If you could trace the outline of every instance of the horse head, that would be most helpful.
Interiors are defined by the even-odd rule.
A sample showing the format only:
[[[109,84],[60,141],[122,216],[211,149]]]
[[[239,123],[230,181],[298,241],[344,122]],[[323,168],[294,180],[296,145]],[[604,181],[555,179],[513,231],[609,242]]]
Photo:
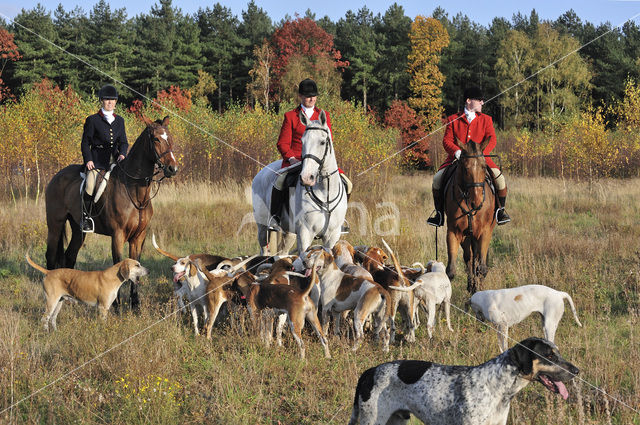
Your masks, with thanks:
[[[147,126],[147,130],[152,155],[155,159],[155,163],[163,172],[165,177],[173,177],[178,171],[177,161],[173,152],[173,139],[168,129],[169,116],[167,116],[162,120],[152,121],[146,117],[142,117]]]
[[[461,143],[456,137],[455,142],[462,152],[460,158],[460,171],[463,176],[463,180],[467,185],[467,187],[480,187],[479,184],[484,182],[486,169],[486,163],[484,150],[490,141],[490,137],[486,137],[480,144],[470,140],[467,144]]]
[[[301,181],[304,186],[314,186],[317,182],[319,176],[327,166],[337,168],[331,137],[331,132],[328,125],[325,112],[321,111],[319,121],[309,121],[302,110],[300,116],[301,121],[306,127],[305,131],[301,139],[302,145],[302,158]]]

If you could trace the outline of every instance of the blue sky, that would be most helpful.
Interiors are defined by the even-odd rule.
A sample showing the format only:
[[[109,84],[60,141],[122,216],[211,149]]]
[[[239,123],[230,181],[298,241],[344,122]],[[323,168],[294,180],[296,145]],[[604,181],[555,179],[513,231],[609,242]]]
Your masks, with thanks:
[[[560,0],[526,1],[500,0],[441,2],[418,0],[401,0],[397,2],[404,7],[406,15],[412,18],[419,14],[430,15],[437,6],[443,7],[448,13],[450,17],[462,12],[476,22],[486,26],[497,16],[508,18],[519,11],[527,16],[534,7],[542,19],[555,19],[569,9],[573,9],[582,20],[598,24],[608,21],[614,25],[620,24],[640,12],[640,0],[594,0],[574,1]],[[317,18],[327,15],[335,22],[343,17],[348,10],[356,11],[365,5],[375,13],[384,13],[390,4],[390,0],[342,0],[323,0],[315,2],[287,2],[282,0],[256,1],[256,4],[265,10],[274,21],[278,22],[287,14],[293,16],[296,12],[303,15],[308,7],[315,13]],[[23,0],[19,2],[0,0],[0,17],[12,19],[22,8],[31,9],[39,3],[52,12],[60,2],[67,11],[79,5],[88,13],[97,1],[91,0],[82,2],[78,0]],[[148,13],[153,5],[158,3],[154,0],[112,0],[108,2],[113,9],[126,8],[129,18],[141,13]],[[172,4],[182,9],[183,13],[192,14],[200,8],[212,7],[215,1],[190,0],[174,0]],[[246,9],[248,0],[224,0],[219,2],[230,9],[241,19],[241,12]]]

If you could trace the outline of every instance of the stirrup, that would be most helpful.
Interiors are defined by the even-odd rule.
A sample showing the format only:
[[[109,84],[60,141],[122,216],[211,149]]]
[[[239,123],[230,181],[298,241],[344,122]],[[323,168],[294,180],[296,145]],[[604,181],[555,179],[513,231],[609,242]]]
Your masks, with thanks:
[[[511,220],[510,216],[509,216],[504,208],[505,207],[501,207],[496,210],[496,220],[498,225],[508,224]]]
[[[440,211],[436,210],[434,215],[428,218],[427,220],[427,224],[432,225],[430,226],[440,227],[444,225],[443,215]]]
[[[269,231],[282,232],[282,229],[275,215],[271,216],[267,225],[267,228]]]
[[[346,234],[350,233],[350,227],[348,221],[345,219],[343,224],[341,225],[341,229],[340,233],[342,234]]]
[[[95,225],[94,220],[90,217],[87,216],[82,218],[81,227],[82,232],[85,233],[93,233],[95,229]]]

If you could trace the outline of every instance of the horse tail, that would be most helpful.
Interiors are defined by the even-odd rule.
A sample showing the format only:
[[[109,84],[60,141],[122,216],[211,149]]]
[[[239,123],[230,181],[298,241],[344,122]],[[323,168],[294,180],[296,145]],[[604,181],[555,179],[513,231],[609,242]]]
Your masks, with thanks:
[[[30,257],[28,251],[25,256],[27,262],[30,266],[46,275],[46,274],[50,273],[48,272],[50,271],[41,266],[35,263]]]
[[[572,298],[568,293],[564,292],[562,292],[562,297],[568,301],[571,310],[573,314],[575,320],[577,324],[581,327],[582,327],[582,325],[578,318],[577,314]]]

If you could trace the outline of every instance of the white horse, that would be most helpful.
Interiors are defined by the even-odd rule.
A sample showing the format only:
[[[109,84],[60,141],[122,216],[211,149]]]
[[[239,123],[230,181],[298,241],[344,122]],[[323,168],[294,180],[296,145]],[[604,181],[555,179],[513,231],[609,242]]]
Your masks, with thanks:
[[[347,194],[339,173],[330,130],[327,124],[325,112],[321,111],[319,121],[309,121],[303,112],[300,117],[301,122],[307,127],[302,137],[302,161],[300,178],[296,185],[294,195],[289,197],[289,209],[283,212],[281,225],[284,235],[279,238],[269,235],[268,227],[270,216],[270,203],[273,184],[280,174],[281,160],[269,164],[256,175],[252,183],[252,198],[254,215],[257,225],[261,255],[287,254],[293,244],[293,235],[297,236],[298,255],[302,255],[316,237],[321,238],[324,247],[331,249],[340,238],[340,232],[347,210]]]

